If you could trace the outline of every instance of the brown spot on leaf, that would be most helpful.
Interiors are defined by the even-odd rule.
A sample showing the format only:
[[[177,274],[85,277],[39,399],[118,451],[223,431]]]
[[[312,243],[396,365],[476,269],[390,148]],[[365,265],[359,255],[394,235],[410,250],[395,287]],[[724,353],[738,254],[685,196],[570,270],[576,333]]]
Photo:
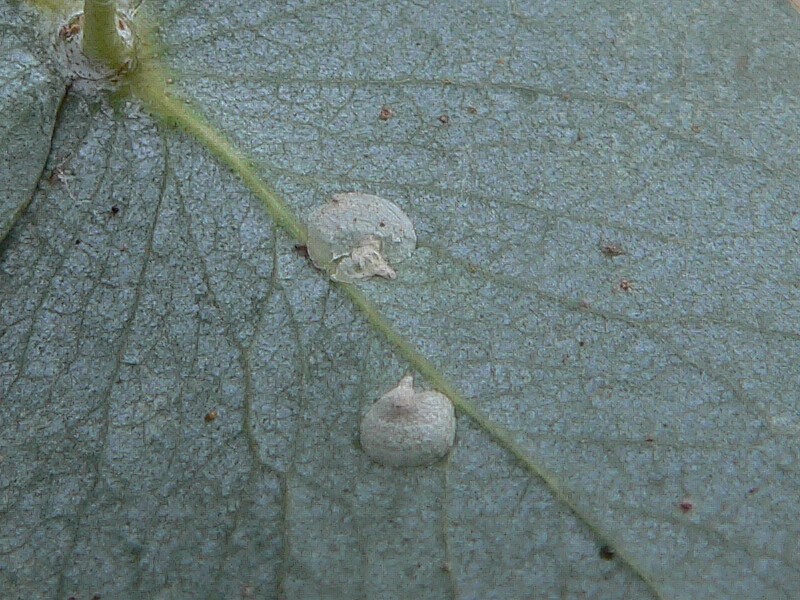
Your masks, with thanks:
[[[600,248],[603,255],[611,258],[620,256],[626,254],[625,250],[620,244],[614,243],[603,243]]]
[[[615,559],[615,553],[613,549],[608,545],[602,545],[599,550],[599,555],[601,559],[609,561]]]
[[[395,116],[395,111],[391,107],[387,106],[383,106],[380,111],[379,115],[379,119],[383,121],[387,121]]]

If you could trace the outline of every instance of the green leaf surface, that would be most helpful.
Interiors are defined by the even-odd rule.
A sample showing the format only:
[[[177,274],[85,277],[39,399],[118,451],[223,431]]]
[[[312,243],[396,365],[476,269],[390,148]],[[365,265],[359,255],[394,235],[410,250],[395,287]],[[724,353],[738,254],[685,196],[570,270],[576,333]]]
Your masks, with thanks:
[[[0,27],[0,137],[2,141],[0,158],[0,242],[31,201],[36,184],[43,176],[42,170],[47,159],[58,107],[64,92],[64,84],[48,64],[47,50],[41,47],[37,30],[18,14],[3,7],[3,20]]]
[[[358,446],[359,415],[412,368],[343,291],[310,265],[241,180],[194,138],[159,122],[133,97],[111,105],[105,95],[63,88],[46,59],[51,42],[23,24],[19,6],[0,0],[3,28],[3,125],[1,182],[16,182],[0,216],[7,225],[29,204],[0,246],[0,587],[6,598],[285,598],[290,599],[793,598],[800,587],[800,183],[796,166],[800,128],[800,17],[783,2],[554,2],[160,3],[149,6],[179,96],[242,149],[297,214],[305,215],[333,192],[361,191],[385,196],[403,207],[416,226],[420,247],[398,270],[398,279],[360,284],[391,325],[552,477],[548,485],[499,445],[491,432],[460,415],[456,447],[447,462],[427,468],[399,470],[371,464]]]

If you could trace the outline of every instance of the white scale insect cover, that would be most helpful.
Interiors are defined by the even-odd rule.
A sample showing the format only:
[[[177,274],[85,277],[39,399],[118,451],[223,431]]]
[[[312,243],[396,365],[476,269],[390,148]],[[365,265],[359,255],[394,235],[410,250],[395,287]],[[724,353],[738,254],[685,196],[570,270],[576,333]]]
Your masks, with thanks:
[[[397,386],[385,394],[371,406],[361,421],[360,434],[362,448],[370,459],[385,466],[408,467],[429,465],[443,458],[453,446],[456,428],[456,421],[453,405],[447,397],[437,391],[414,391],[412,375],[404,376]]]
[[[315,266],[328,272],[334,281],[351,282],[376,276],[392,279],[396,277],[394,265],[409,257],[416,246],[416,234],[409,218],[398,206],[390,201],[374,195],[358,193],[341,193],[333,195],[329,201],[312,212],[308,220],[308,252]]]

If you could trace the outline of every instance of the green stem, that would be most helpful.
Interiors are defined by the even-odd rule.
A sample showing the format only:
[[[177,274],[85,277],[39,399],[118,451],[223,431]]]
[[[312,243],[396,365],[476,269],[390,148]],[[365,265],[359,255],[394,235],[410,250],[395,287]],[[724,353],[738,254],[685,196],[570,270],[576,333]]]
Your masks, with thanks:
[[[84,9],[83,49],[85,54],[91,58],[100,62],[114,71],[120,70],[129,58],[129,50],[117,31],[117,4],[112,0],[85,0]]]

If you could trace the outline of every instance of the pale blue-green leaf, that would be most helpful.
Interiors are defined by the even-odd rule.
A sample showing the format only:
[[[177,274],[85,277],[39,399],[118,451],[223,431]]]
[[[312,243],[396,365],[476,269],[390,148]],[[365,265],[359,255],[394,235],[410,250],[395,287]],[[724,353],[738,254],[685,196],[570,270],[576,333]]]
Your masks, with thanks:
[[[48,48],[41,46],[37,29],[29,20],[31,15],[9,10],[2,5],[2,22],[0,26],[0,138],[0,239],[1,242],[30,202],[35,188],[42,176],[42,170],[47,159],[58,107],[64,92],[64,83],[48,63]],[[59,179],[60,171],[56,170],[54,178]]]
[[[10,233],[0,255],[0,420],[4,423],[0,480],[0,587],[16,597],[279,598],[792,598],[800,584],[799,480],[800,282],[797,157],[800,18],[784,3],[684,2],[352,3],[166,3],[151,8],[176,75],[175,88],[255,158],[287,201],[303,215],[333,191],[359,190],[389,197],[415,221],[421,246],[394,282],[374,281],[362,286],[403,333],[476,403],[558,477],[580,512],[601,523],[632,564],[599,558],[600,538],[468,420],[460,418],[457,449],[446,464],[400,472],[370,464],[357,447],[360,412],[408,369],[344,297],[300,256],[245,188],[191,139],[157,124],[133,101],[112,109],[95,97],[70,93],[62,109],[45,173],[64,162],[69,182],[42,182],[26,215]],[[382,106],[392,107],[393,118],[378,119]]]

